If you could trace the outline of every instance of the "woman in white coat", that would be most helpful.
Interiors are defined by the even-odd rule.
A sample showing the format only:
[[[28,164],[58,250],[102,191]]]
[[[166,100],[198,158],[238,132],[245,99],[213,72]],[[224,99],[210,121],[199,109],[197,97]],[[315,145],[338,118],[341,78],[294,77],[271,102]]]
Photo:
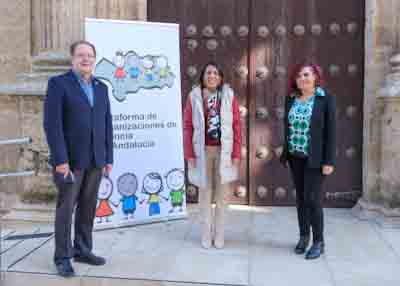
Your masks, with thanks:
[[[188,163],[189,181],[198,187],[202,222],[202,234],[201,242],[203,247],[208,249],[213,245],[217,248],[224,248],[224,217],[225,195],[233,181],[237,180],[240,160],[241,133],[239,108],[237,99],[232,89],[224,83],[223,72],[216,63],[207,63],[200,74],[200,81],[198,86],[192,89],[187,99],[184,114],[184,144],[185,158]],[[212,213],[212,204],[213,196],[216,202],[215,217]]]

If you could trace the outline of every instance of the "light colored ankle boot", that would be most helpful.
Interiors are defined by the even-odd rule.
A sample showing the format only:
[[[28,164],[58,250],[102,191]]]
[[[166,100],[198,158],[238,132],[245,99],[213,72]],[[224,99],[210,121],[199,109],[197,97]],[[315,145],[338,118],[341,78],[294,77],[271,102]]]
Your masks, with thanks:
[[[220,249],[224,248],[224,239],[217,239],[217,238],[214,240],[214,244],[215,248]]]
[[[207,249],[211,248],[212,244],[212,234],[211,223],[210,225],[209,221],[205,220],[203,223],[201,238],[201,243],[203,248]]]

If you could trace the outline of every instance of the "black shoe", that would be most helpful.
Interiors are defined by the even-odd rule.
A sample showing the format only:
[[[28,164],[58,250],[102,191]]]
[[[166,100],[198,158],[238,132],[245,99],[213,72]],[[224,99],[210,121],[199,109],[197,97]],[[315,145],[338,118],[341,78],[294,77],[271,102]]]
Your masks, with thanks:
[[[64,259],[55,263],[57,270],[58,274],[63,277],[71,277],[75,276],[75,272],[71,264],[70,259]]]
[[[106,261],[103,257],[97,256],[92,253],[90,253],[84,256],[74,256],[74,261],[77,262],[84,263],[98,266],[103,265],[107,262]]]
[[[309,244],[309,236],[300,236],[300,238],[294,250],[296,254],[301,254],[305,253],[306,250]]]
[[[324,242],[315,242],[311,247],[309,250],[306,254],[305,259],[315,259],[320,257],[324,252]]]

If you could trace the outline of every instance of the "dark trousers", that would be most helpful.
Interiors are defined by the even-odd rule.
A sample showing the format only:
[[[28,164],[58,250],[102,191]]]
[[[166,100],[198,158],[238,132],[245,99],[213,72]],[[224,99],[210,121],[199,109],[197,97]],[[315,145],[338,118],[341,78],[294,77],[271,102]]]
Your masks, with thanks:
[[[320,168],[311,168],[307,167],[307,159],[290,156],[289,163],[292,175],[296,190],[296,202],[299,226],[300,232],[300,236],[310,236],[310,225],[313,232],[313,242],[319,242],[323,241],[323,211],[321,199],[322,190],[321,189],[324,176]]]
[[[63,259],[68,259],[76,255],[84,256],[92,251],[92,232],[96,207],[98,191],[102,175],[102,169],[93,165],[84,170],[77,170],[73,172],[75,178],[74,182],[65,182],[59,174],[54,173],[54,180],[58,190],[55,223],[55,246],[54,261],[57,262]],[[75,218],[74,225],[75,229],[74,238],[74,244],[72,247],[71,235],[72,217],[75,206]]]

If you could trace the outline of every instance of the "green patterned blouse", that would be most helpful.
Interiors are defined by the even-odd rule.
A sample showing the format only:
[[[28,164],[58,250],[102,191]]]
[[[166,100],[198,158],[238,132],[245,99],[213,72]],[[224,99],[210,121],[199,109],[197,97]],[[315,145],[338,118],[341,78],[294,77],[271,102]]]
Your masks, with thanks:
[[[311,119],[315,98],[315,96],[325,96],[325,93],[323,89],[318,87],[316,90],[315,95],[311,97],[305,101],[302,101],[297,98],[295,99],[291,108],[288,114],[289,127],[288,142],[288,149],[289,153],[300,153],[308,157],[309,150],[310,138],[310,131]]]

